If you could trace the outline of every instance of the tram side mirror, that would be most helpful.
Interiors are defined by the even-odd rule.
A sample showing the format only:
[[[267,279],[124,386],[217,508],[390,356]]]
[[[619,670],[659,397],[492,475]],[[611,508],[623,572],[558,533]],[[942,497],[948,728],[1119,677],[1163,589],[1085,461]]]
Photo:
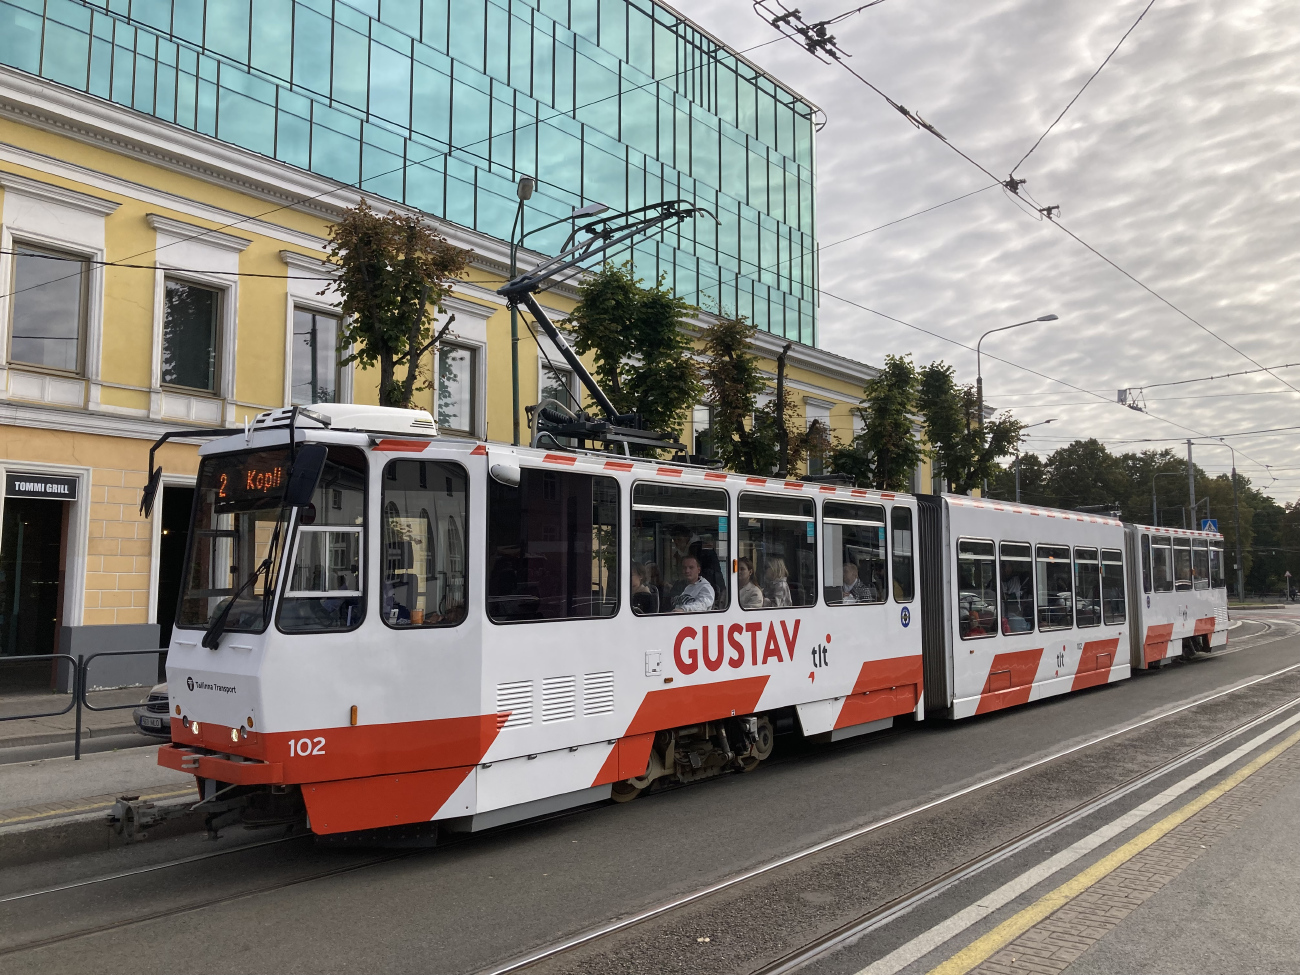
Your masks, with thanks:
[[[516,464],[497,463],[490,466],[489,472],[494,479],[503,484],[513,487],[518,487],[521,479],[521,470]]]
[[[285,506],[299,508],[311,504],[327,458],[328,448],[322,444],[307,444],[300,447],[290,473],[284,500]]]
[[[163,471],[160,465],[151,474],[146,485],[143,489],[139,509],[142,516],[147,519],[151,517],[152,512],[160,485]]]

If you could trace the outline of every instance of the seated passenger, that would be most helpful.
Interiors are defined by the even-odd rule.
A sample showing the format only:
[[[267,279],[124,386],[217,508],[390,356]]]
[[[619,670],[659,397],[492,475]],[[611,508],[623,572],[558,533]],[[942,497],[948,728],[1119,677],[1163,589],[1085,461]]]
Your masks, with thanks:
[[[633,561],[631,565],[630,575],[631,579],[630,594],[631,602],[634,612],[641,615],[656,614],[659,610],[659,596],[657,591],[652,590],[646,582],[646,573],[644,568],[640,563]]]
[[[856,562],[846,561],[842,567],[843,580],[841,584],[840,601],[845,604],[876,602],[876,598],[873,588],[864,583],[859,577],[859,568]]]
[[[984,621],[980,612],[972,607],[969,613],[965,636],[974,637],[989,635],[988,631],[984,628]]]
[[[711,584],[701,576],[700,562],[696,556],[688,555],[681,559],[681,566],[684,577],[674,585],[671,594],[671,602],[675,613],[708,612],[713,608],[715,593]]]
[[[742,557],[737,560],[737,580],[738,586],[737,599],[742,608],[748,610],[757,609],[763,606],[763,591],[753,582],[753,568],[750,559],[746,557]]]
[[[770,558],[767,563],[763,590],[765,607],[774,608],[790,607],[792,603],[791,593],[788,582],[788,571],[783,558]]]

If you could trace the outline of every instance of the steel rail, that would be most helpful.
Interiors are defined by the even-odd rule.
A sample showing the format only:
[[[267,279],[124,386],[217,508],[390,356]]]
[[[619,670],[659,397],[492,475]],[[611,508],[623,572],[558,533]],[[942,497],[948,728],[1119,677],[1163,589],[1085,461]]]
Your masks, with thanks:
[[[1130,732],[1300,669],[1298,663],[1238,683],[1092,737],[895,814],[849,830],[830,838],[638,912],[603,924],[513,959],[505,964],[480,970],[480,975],[509,975],[667,914],[885,828],[904,821]]]

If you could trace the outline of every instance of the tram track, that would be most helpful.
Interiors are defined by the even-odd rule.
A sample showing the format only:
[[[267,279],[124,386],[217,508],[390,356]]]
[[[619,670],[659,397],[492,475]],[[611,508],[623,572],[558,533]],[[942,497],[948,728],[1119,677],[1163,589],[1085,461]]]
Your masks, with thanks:
[[[895,814],[856,828],[637,913],[621,918],[528,953],[498,967],[483,969],[484,975],[505,975],[555,959],[764,876],[772,872],[922,814],[1136,730],[1299,670],[1299,663],[1230,685],[1095,735]],[[837,944],[860,937],[968,878],[1188,762],[1299,704],[1300,696],[1216,736],[1043,823],[818,938],[798,951],[827,950],[833,938]],[[182,915],[286,889],[325,881],[334,877],[418,856],[427,850],[401,850],[296,876],[249,885],[215,896],[0,947],[0,958]],[[46,897],[305,839],[306,835],[298,834],[181,858],[63,884],[0,897],[0,905]],[[1260,621],[1264,628],[1241,639],[1230,653],[1265,646],[1300,634],[1300,625],[1286,621]],[[790,971],[808,961],[782,957],[755,971],[767,975]],[[504,828],[519,829],[572,814],[568,810]],[[474,842],[473,836],[446,843],[445,849]],[[877,740],[898,737],[903,731],[877,735]]]

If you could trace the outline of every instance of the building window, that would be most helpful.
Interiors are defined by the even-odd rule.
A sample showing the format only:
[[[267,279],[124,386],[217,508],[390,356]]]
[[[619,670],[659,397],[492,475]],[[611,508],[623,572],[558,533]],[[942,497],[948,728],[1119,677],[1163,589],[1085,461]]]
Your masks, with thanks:
[[[216,393],[218,386],[218,366],[220,343],[219,317],[222,295],[220,290],[168,278],[165,282],[165,301],[163,326],[162,379],[163,384]]]
[[[89,268],[85,261],[73,255],[16,245],[13,260],[12,305],[12,322],[9,358],[12,362],[69,372],[80,372],[82,368]]]
[[[698,405],[693,408],[692,415],[692,423],[693,453],[699,457],[710,458],[715,456],[712,432],[712,407],[708,405]]]
[[[294,309],[292,357],[291,402],[295,405],[337,402],[339,387],[339,334],[340,320],[334,316],[320,314],[301,309]]]
[[[436,394],[436,414],[439,431],[470,436],[476,435],[475,398],[475,350],[449,345],[444,345],[439,348],[437,356],[438,374]]]
[[[576,412],[580,409],[574,374],[570,369],[543,361],[539,365],[539,404],[545,404],[548,399],[570,411]]]

